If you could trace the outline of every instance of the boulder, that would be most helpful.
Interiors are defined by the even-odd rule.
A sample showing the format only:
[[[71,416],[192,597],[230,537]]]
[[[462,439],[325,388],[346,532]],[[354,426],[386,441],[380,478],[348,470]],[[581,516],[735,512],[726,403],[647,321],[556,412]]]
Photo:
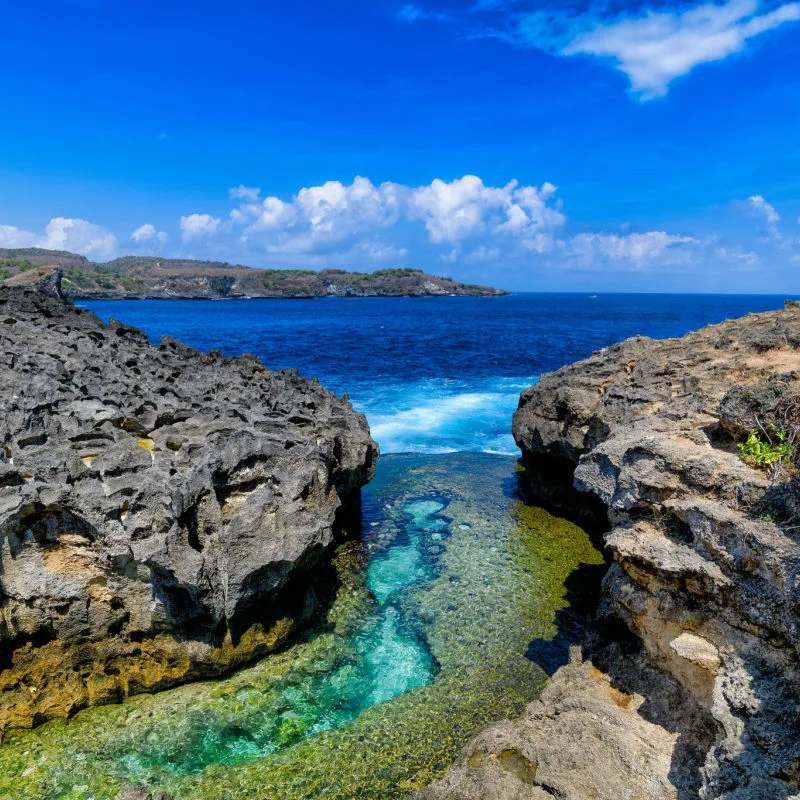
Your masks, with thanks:
[[[327,557],[338,538],[356,530],[361,486],[372,477],[378,452],[364,417],[343,400],[292,370],[271,372],[256,358],[197,352],[167,337],[154,346],[141,331],[113,321],[107,326],[94,315],[34,289],[0,288],[0,628],[3,657],[0,675],[0,728],[28,726],[82,707],[221,673],[274,650],[315,613],[331,588]]]

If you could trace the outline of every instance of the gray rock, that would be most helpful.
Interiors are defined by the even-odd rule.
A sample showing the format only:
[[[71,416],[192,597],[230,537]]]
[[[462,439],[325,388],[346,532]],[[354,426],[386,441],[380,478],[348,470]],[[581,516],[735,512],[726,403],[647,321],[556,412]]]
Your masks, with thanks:
[[[678,743],[678,734],[663,725],[666,708],[648,708],[646,698],[627,686],[621,686],[573,652],[571,663],[559,669],[538,700],[531,704],[519,720],[502,722],[484,729],[466,745],[458,762],[444,778],[414,795],[417,800],[582,800],[619,800],[623,799],[666,800],[696,795],[696,782],[684,772],[674,772],[672,763]],[[694,731],[684,736],[679,749],[685,759],[694,759],[702,741]],[[675,688],[661,681],[664,694],[674,702]]]
[[[611,707],[579,701],[573,728],[562,718],[566,696],[551,688],[512,727],[502,746],[518,750],[536,768],[535,788],[496,782],[496,792],[481,794],[481,781],[500,776],[498,759],[475,770],[468,763],[474,744],[448,776],[423,798],[619,797],[786,798],[796,795],[800,784],[800,541],[795,525],[782,525],[770,511],[776,500],[798,517],[798,483],[743,463],[736,441],[777,409],[775,397],[796,397],[800,386],[800,306],[788,303],[785,311],[754,315],[708,327],[679,339],[656,341],[638,337],[597,352],[591,358],[542,377],[540,382],[523,393],[512,426],[538,498],[601,531],[614,562],[605,577],[598,624],[588,640],[589,654],[603,670],[595,679],[631,687],[646,700],[640,709],[663,709],[646,717],[664,731],[645,729],[635,720],[616,726]],[[559,669],[551,686],[566,687],[586,699],[573,665]],[[638,754],[643,736],[668,763]],[[638,649],[615,633],[622,622]],[[596,730],[596,742],[582,736],[581,721],[587,731]],[[546,756],[552,772],[545,778],[541,768]],[[675,733],[671,744],[662,733]]]
[[[274,650],[313,612],[328,588],[327,553],[359,513],[359,488],[372,477],[378,452],[365,419],[345,401],[292,371],[272,372],[250,355],[230,360],[219,353],[202,354],[166,337],[154,347],[140,331],[113,321],[106,327],[93,315],[31,289],[0,289],[0,394],[3,410],[0,420],[0,642],[11,655],[0,677],[0,730],[11,725],[31,725],[90,704],[221,672]]]

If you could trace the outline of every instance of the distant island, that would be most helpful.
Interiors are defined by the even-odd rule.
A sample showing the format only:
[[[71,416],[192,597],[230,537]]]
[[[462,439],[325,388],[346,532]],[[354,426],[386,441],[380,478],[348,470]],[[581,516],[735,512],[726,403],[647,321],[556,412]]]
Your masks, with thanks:
[[[234,298],[293,298],[389,296],[402,297],[459,296],[494,297],[510,293],[491,287],[455,282],[452,278],[432,276],[413,268],[382,269],[371,273],[326,269],[321,271],[261,269],[221,262],[136,256],[126,256],[104,263],[92,263],[86,257],[69,252],[31,248],[0,249],[0,282],[9,285],[31,285],[42,281],[55,270],[59,270],[61,292],[70,299],[211,299]]]

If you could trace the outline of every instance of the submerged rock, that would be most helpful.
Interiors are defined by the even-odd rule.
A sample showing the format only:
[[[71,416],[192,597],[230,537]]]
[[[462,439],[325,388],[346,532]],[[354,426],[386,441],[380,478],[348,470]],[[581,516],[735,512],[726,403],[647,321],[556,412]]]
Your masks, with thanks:
[[[159,792],[155,795],[142,787],[129,785],[123,788],[117,800],[173,800],[172,796],[164,792]]]
[[[713,325],[679,339],[659,341],[638,337],[597,352],[589,359],[547,375],[522,394],[512,429],[540,496],[601,531],[614,562],[604,578],[601,620],[590,642],[590,654],[614,687],[647,699],[630,707],[637,718],[619,726],[612,695],[602,703],[577,666],[562,667],[540,703],[532,705],[521,722],[503,726],[492,758],[476,770],[470,754],[485,746],[477,739],[444,782],[422,796],[428,798],[514,797],[609,798],[627,797],[788,798],[800,790],[800,545],[796,483],[779,470],[756,469],[742,460],[736,441],[751,428],[777,417],[775,397],[796,397],[800,382],[800,307],[788,303],[785,311],[766,313]],[[528,783],[501,770],[503,747],[520,752],[538,770]],[[508,789],[480,790],[491,774],[501,776]],[[581,718],[588,731],[607,718],[589,745],[578,731]],[[640,756],[642,736],[652,742],[652,758]],[[584,704],[587,686],[593,693],[592,704]]]
[[[140,331],[113,321],[107,327],[95,316],[33,289],[0,289],[0,389],[3,411],[0,421],[0,640],[4,653],[0,676],[0,728],[27,726],[95,704],[205,676],[216,675],[277,648],[298,625],[311,616],[327,588],[324,567],[333,542],[359,508],[359,489],[372,477],[378,450],[364,418],[345,401],[292,371],[272,372],[251,356],[229,359],[218,353],[201,354],[167,337],[154,347]]]

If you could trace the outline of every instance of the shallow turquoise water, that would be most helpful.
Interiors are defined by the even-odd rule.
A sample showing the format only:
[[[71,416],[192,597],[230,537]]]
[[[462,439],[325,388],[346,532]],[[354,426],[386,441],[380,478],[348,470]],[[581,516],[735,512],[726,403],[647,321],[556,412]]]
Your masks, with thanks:
[[[376,478],[364,493],[363,537],[342,547],[334,559],[342,584],[326,619],[293,646],[223,680],[196,683],[151,696],[136,696],[119,705],[89,709],[68,720],[55,720],[32,731],[10,732],[0,749],[0,798],[40,800],[112,800],[125,782],[171,791],[178,800],[334,798],[402,798],[443,772],[472,733],[488,721],[519,713],[547,680],[544,671],[528,657],[530,642],[558,644],[557,613],[566,613],[565,580],[576,570],[603,561],[583,531],[538,509],[527,508],[516,496],[517,469],[512,458],[475,454],[392,456],[381,459]]]
[[[194,772],[214,763],[233,763],[250,758],[269,755],[304,738],[347,724],[368,708],[431,682],[438,670],[425,641],[419,622],[404,602],[404,590],[431,578],[436,568],[425,551],[426,538],[432,534],[440,540],[449,523],[439,515],[445,504],[434,499],[415,499],[403,505],[401,513],[402,532],[399,539],[407,544],[395,544],[368,559],[362,576],[373,602],[362,605],[359,616],[350,621],[351,631],[331,661],[316,661],[297,667],[281,679],[262,688],[246,687],[213,709],[189,713],[171,733],[173,744],[165,748],[163,737],[155,732],[130,748],[114,754],[122,770],[134,780],[155,765],[166,766],[177,772]],[[371,528],[363,539],[368,549],[375,536]]]

